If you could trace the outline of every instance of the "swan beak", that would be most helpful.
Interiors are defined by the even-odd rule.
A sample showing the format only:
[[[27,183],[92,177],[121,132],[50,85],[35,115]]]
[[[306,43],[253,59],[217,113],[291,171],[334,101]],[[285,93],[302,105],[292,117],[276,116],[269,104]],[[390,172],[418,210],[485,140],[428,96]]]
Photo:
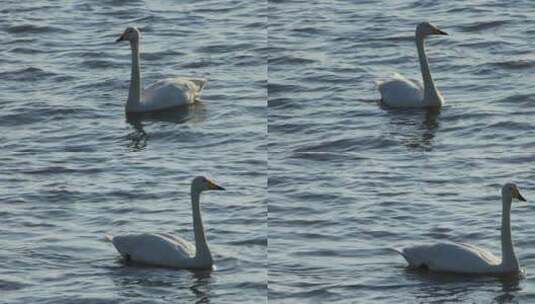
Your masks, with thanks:
[[[124,34],[120,36],[115,42],[116,43],[124,40]]]
[[[224,190],[226,189],[218,185],[211,181],[208,181],[208,188],[211,190]]]
[[[516,198],[521,201],[525,201],[523,202],[527,201],[517,190],[516,194]]]
[[[434,28],[433,30],[433,34],[440,35],[448,35],[448,33],[437,28]]]

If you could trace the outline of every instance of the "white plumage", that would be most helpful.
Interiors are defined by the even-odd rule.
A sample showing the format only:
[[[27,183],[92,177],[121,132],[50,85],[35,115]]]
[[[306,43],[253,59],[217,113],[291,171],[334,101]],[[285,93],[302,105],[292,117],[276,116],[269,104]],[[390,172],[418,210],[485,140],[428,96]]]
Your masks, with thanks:
[[[378,82],[378,89],[381,95],[381,100],[382,104],[388,107],[401,108],[413,108],[440,107],[444,103],[442,96],[436,88],[430,72],[429,64],[425,53],[424,42],[424,38],[429,35],[446,35],[448,34],[429,23],[423,22],[418,25],[416,29],[416,43],[420,64],[421,72],[423,80],[423,85],[417,81],[408,79],[396,73],[390,80]]]
[[[412,108],[421,106],[424,95],[423,94],[424,90],[420,82],[410,79],[405,79],[402,75],[395,73],[392,78],[392,79],[386,82],[379,82],[378,87],[384,104],[394,107]]]
[[[193,179],[191,186],[192,213],[193,215],[193,227],[195,238],[195,246],[182,238],[165,233],[153,233],[131,234],[116,236],[106,235],[107,239],[111,241],[121,255],[126,260],[146,264],[187,269],[210,269],[213,265],[213,260],[205,237],[200,210],[199,201],[201,192],[207,190],[224,190],[224,189],[205,177],[200,176]]]
[[[195,254],[195,247],[188,241],[176,237],[170,238],[168,235],[156,233],[158,234],[142,233],[144,234],[131,234],[113,237],[108,237],[119,252],[127,261],[135,261],[140,263],[173,267],[192,268],[193,264],[192,261]]]
[[[134,27],[128,27],[125,31],[117,40],[116,42],[127,40],[130,41],[132,52],[132,65],[131,80],[127,102],[125,108],[126,112],[144,112],[157,111],[177,107],[185,106],[194,103],[198,98],[203,88],[206,83],[206,79],[200,78],[180,78],[182,77],[169,78],[158,81],[142,90],[142,85],[140,67],[139,45],[140,35],[139,30]]]
[[[461,243],[437,243],[439,244],[415,246],[399,250],[397,250],[407,261],[412,268],[425,267],[433,271],[463,273],[463,272],[480,273],[488,273],[490,269],[494,268],[500,264],[501,260],[490,252],[482,248],[467,244]]]
[[[503,186],[502,191],[502,223],[501,232],[502,254],[501,258],[496,256],[487,250],[470,244],[460,243],[440,243],[429,245],[423,245],[413,246],[401,249],[393,249],[404,257],[408,263],[410,268],[418,268],[423,267],[433,271],[476,274],[501,274],[518,273],[520,270],[519,263],[514,252],[514,248],[511,236],[510,217],[510,211],[513,198],[525,201],[515,184],[509,183]]]

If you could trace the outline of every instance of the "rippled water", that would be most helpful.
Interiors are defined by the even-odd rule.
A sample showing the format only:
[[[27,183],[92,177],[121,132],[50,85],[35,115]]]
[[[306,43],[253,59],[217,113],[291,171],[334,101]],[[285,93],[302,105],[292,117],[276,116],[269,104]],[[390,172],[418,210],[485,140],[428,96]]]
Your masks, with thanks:
[[[535,301],[535,255],[534,226],[535,174],[534,166],[535,64],[534,50],[535,33],[534,8],[530,1],[351,1],[270,1],[268,41],[269,49],[269,146],[269,249],[269,297],[275,303],[531,303]],[[527,272],[524,280],[446,276],[406,271],[403,258],[390,251],[390,247],[430,241],[449,240],[474,243],[500,253],[499,233],[501,205],[499,194],[502,183],[515,181],[529,202],[515,204],[512,213],[513,236],[520,262]],[[420,78],[413,36],[416,24],[425,20],[432,22],[451,35],[427,39],[427,49],[434,78],[447,103],[440,113],[417,111],[387,111],[376,106],[379,95],[373,82],[397,71],[408,77]]]
[[[0,250],[0,301],[8,303],[253,303],[269,301],[273,303],[528,303],[535,302],[535,249],[533,220],[535,193],[534,153],[535,75],[533,3],[526,1],[281,1],[137,1],[6,1],[0,8],[0,31],[4,39],[0,58],[1,148],[0,155],[0,229],[3,241]],[[475,243],[499,254],[500,188],[507,180],[516,182],[529,203],[514,204],[512,215],[513,237],[526,278],[478,278],[407,271],[405,261],[389,248],[431,241],[446,240]],[[103,234],[148,231],[176,233],[192,239],[189,183],[195,175],[208,175],[227,188],[226,192],[204,194],[202,203],[207,234],[216,263],[216,272],[195,272],[123,265],[112,245],[103,240]],[[130,77],[130,50],[127,44],[113,44],[127,25],[142,28],[142,73],[145,85],[170,75],[191,75],[209,78],[199,105],[165,114],[124,117],[124,108]],[[411,78],[420,78],[413,34],[417,22],[430,20],[451,35],[427,39],[427,45],[433,76],[447,103],[440,112],[386,110],[377,106],[379,95],[373,83],[396,71]]]
[[[267,196],[266,187],[266,4],[246,1],[110,1],[4,1],[0,10],[0,29],[3,45],[0,58],[1,141],[0,164],[0,190],[2,245],[0,249],[0,303],[248,303],[261,301],[266,298]],[[189,183],[195,175],[209,175],[228,190],[221,193],[208,192],[202,199],[205,226],[217,269],[209,274],[145,267],[126,267],[120,260],[113,246],[103,240],[104,234],[147,231],[176,233],[192,240]],[[203,102],[187,110],[165,115],[126,118],[124,112],[130,76],[130,50],[128,44],[113,43],[128,25],[142,28],[142,75],[146,84],[171,75],[190,75],[207,77],[209,81],[202,95]]]

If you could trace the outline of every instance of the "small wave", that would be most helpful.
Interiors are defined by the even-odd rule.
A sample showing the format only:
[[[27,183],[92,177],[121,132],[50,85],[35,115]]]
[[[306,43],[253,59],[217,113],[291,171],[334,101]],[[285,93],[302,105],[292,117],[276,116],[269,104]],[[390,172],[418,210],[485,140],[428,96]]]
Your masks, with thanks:
[[[22,25],[18,25],[12,26],[7,28],[7,32],[10,33],[16,34],[25,33],[69,33],[70,31],[61,28],[50,26],[40,26],[28,24],[24,24]]]
[[[20,47],[16,47],[9,50],[10,53],[21,54],[28,54],[43,53],[44,51],[40,49],[30,48]]]
[[[26,12],[37,11],[42,13],[42,12],[53,9],[56,9],[61,6],[44,5],[40,5],[38,6],[28,7],[20,6],[22,7],[12,8],[10,7],[0,10],[0,13],[7,14],[19,13]]]
[[[458,44],[459,47],[472,48],[477,48],[486,49],[492,46],[496,46],[496,44],[500,42],[496,41],[490,41],[487,40],[483,41],[468,41],[462,42]]]
[[[395,43],[402,42],[413,42],[414,40],[414,35],[412,34],[410,35],[400,36],[380,37],[369,37],[368,40],[371,41],[380,41],[397,42]]]
[[[45,71],[41,69],[34,67],[29,67],[27,68],[21,69],[13,71],[1,72],[0,75],[0,79],[8,80],[23,81],[32,81],[45,79],[49,77],[56,76],[57,74],[50,72]]]
[[[530,68],[535,67],[535,61],[531,60],[523,59],[519,59],[517,60],[510,60],[499,62],[492,63],[492,65],[503,69],[509,69],[513,70],[522,69],[526,69]]]
[[[352,160],[358,160],[363,158],[357,155],[353,155],[349,153],[331,152],[294,152],[289,158],[302,159],[318,161],[326,161],[331,162],[335,160],[345,160],[343,161]]]
[[[471,6],[455,7],[448,10],[447,13],[450,14],[461,14],[466,12],[467,13],[489,13],[489,9],[485,7],[481,7],[473,6],[474,5]]]
[[[255,29],[258,28],[262,29],[266,28],[266,24],[267,23],[263,22],[254,21],[254,22],[246,24],[243,26],[241,27],[246,28],[251,28]]]
[[[529,130],[531,126],[527,123],[518,122],[512,121],[501,121],[488,125],[487,128],[489,130],[493,129],[496,130],[503,130],[518,131]],[[510,136],[511,140],[515,138],[515,134],[513,131]]]
[[[256,291],[261,290],[265,290],[266,288],[266,284],[262,282],[258,283],[259,282],[254,282],[250,281],[250,282],[239,283],[236,287],[242,289],[251,289]]]
[[[78,169],[70,168],[62,166],[50,166],[46,167],[30,169],[25,169],[18,171],[21,173],[27,174],[38,175],[45,174],[43,175],[56,174],[65,174],[81,172],[93,173],[97,173],[101,171],[100,170],[92,168],[88,169]]]
[[[521,104],[525,104],[527,105],[531,104],[535,101],[535,97],[533,95],[529,94],[517,94],[509,96],[503,98],[496,101],[494,102],[499,103],[509,103],[517,105]]]
[[[122,7],[126,5],[134,5],[132,4],[141,5],[143,2],[140,0],[134,0],[136,1],[130,0],[104,0],[98,2],[102,5],[103,4],[107,5],[116,6]]]
[[[295,92],[303,92],[304,88],[300,86],[296,85],[285,84],[269,83],[268,86],[268,94],[282,93]]]
[[[142,60],[148,60],[146,61],[156,60],[160,60],[166,56],[172,56],[177,57],[182,56],[186,56],[186,53],[175,50],[165,50],[167,51],[153,52],[146,52],[142,54]]]
[[[281,65],[285,64],[290,65],[300,65],[312,63],[316,62],[313,60],[301,57],[287,56],[278,56],[280,57],[273,58],[269,58],[268,63],[270,65]]]
[[[24,284],[12,281],[0,280],[0,290],[5,291],[12,291],[19,290],[27,286]]]
[[[235,9],[231,7],[212,7],[210,8],[202,8],[195,10],[195,13],[202,14],[202,13],[217,14],[227,13],[232,11]]]
[[[321,153],[331,155],[335,155],[332,153],[340,154],[344,152],[357,151],[367,144],[356,140],[352,138],[341,138],[343,139],[328,140],[312,145],[306,145],[298,148],[294,150],[294,153],[317,153],[315,154]],[[374,139],[369,142],[370,145],[379,145],[379,147],[384,147],[388,145],[380,140]]]
[[[326,34],[324,30],[313,27],[302,27],[304,28],[299,28],[293,29],[294,32],[303,33],[313,35],[322,35]]]
[[[255,47],[253,44],[247,43],[237,43],[239,44],[234,44],[230,45],[226,44],[216,44],[212,45],[204,46],[197,48],[197,51],[202,53],[217,54],[227,53],[231,52],[247,50],[252,49]]]
[[[93,59],[91,60],[87,60],[82,62],[82,65],[88,68],[93,69],[104,69],[116,67],[119,67],[120,65],[110,60],[97,59]]]
[[[252,238],[243,240],[231,241],[227,243],[237,246],[242,245],[250,246],[253,245],[267,246],[267,239],[264,237],[259,237],[257,238]]]
[[[479,22],[466,25],[459,25],[458,27],[461,31],[468,32],[477,32],[486,30],[498,27],[505,25],[509,21],[501,20],[494,20],[496,21],[483,22]]]

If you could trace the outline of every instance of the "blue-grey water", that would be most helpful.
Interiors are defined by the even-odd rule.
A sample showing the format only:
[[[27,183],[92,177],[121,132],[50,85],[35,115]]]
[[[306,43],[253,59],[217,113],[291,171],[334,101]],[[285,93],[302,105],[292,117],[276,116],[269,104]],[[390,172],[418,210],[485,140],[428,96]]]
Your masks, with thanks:
[[[258,303],[266,298],[267,218],[266,91],[266,4],[247,1],[140,1],[101,0],[93,1],[3,1],[0,8],[0,104],[0,206],[0,303]],[[204,193],[201,203],[208,242],[215,258],[216,271],[202,273],[150,267],[131,267],[123,264],[113,246],[102,238],[107,233],[170,232],[193,240],[189,196],[190,180],[197,175],[208,175],[228,190]],[[155,116],[126,119],[124,109],[130,78],[131,57],[128,43],[113,44],[127,26],[138,26],[142,29],[141,51],[142,76],[145,85],[169,76],[197,76],[209,78],[200,103],[192,108]]]
[[[530,1],[274,1],[269,2],[268,58],[269,206],[269,300],[274,303],[531,303],[535,302],[535,135],[535,8]],[[517,255],[527,274],[523,280],[437,275],[407,271],[405,260],[387,248],[443,240],[474,243],[500,254],[499,230],[501,217],[500,188],[507,181],[515,181],[529,202],[513,204],[512,226]],[[397,72],[411,78],[420,78],[414,36],[416,23],[430,21],[451,35],[428,38],[427,49],[434,79],[447,104],[438,114],[419,111],[388,111],[376,106],[379,94],[373,82]]]
[[[268,301],[274,303],[530,303],[535,301],[535,249],[533,217],[535,213],[535,139],[533,135],[535,107],[535,8],[530,1],[268,1],[105,1],[5,1],[0,8],[0,106],[0,190],[2,245],[0,249],[0,303],[255,303]],[[455,276],[408,271],[404,260],[388,248],[442,240],[469,242],[499,252],[500,186],[507,181],[515,181],[528,202],[513,204],[512,225],[517,254],[526,274],[522,279]],[[171,232],[192,240],[189,182],[196,175],[209,175],[228,190],[204,194],[201,201],[208,240],[217,266],[211,273],[125,265],[103,235],[133,232]],[[127,43],[113,44],[127,25],[142,28],[142,74],[145,85],[168,76],[189,75],[209,78],[199,105],[162,115],[125,118],[124,107],[130,79],[130,50]],[[451,34],[427,39],[427,48],[433,76],[447,103],[440,112],[386,110],[377,106],[379,95],[373,83],[397,71],[410,78],[420,78],[413,35],[416,24],[426,19]]]

